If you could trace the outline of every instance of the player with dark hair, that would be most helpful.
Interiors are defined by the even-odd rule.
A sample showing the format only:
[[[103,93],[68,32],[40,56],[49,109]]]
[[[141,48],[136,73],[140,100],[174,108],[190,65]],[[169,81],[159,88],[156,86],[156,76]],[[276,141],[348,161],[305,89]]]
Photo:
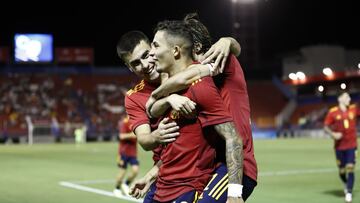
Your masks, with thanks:
[[[224,102],[232,116],[236,127],[244,143],[243,151],[244,155],[244,166],[243,189],[242,196],[245,201],[248,198],[257,184],[257,165],[255,160],[253,143],[250,120],[250,107],[245,78],[241,67],[235,56],[230,54],[230,47],[232,53],[240,53],[240,47],[228,46],[226,45],[229,41],[220,40],[208,50],[209,44],[211,42],[211,38],[207,29],[198,19],[197,14],[190,14],[185,17],[184,21],[189,27],[193,36],[194,49],[193,53],[196,60],[200,60],[204,55],[204,51],[209,50],[205,53],[205,57],[211,60],[214,58],[217,63],[209,67],[197,67],[189,68],[173,76],[166,81],[152,93],[151,101],[146,105],[151,106],[152,102],[159,98],[164,97],[172,93],[186,88],[198,79],[208,75],[213,75],[214,80],[216,85],[219,90]],[[199,202],[225,202],[227,194],[227,184],[224,184],[221,189],[219,182],[223,181],[227,173],[226,165],[222,164],[217,169],[212,180],[206,188]],[[217,161],[224,162],[224,149],[220,147],[218,154],[222,154]],[[223,191],[220,195],[214,192],[216,189]],[[229,47],[229,49],[224,49],[219,47]]]
[[[164,119],[155,131],[156,126],[150,126],[150,119],[147,117],[145,109],[145,103],[150,96],[151,92],[160,84],[160,74],[156,71],[154,62],[149,59],[148,54],[150,50],[150,46],[148,38],[141,31],[130,31],[122,36],[117,45],[117,50],[119,57],[123,60],[130,70],[143,79],[140,83],[130,90],[129,90],[125,99],[125,106],[128,113],[132,129],[136,135],[139,143],[146,150],[150,150],[155,148],[153,158],[156,164],[146,175],[140,179],[135,181],[134,187],[132,188],[131,193],[134,197],[139,198],[147,194],[145,198],[144,202],[151,202],[155,188],[155,184],[152,184],[157,176],[158,168],[156,165],[161,165],[161,160],[159,163],[161,147],[156,148],[159,144],[163,144],[174,141],[178,135],[176,132],[177,128],[175,123],[171,122],[167,119]],[[191,102],[188,99],[187,102]],[[152,133],[151,130],[155,130]],[[149,189],[151,190],[147,193]]]
[[[189,98],[196,103],[197,119],[189,119],[187,116],[189,112],[181,113],[173,109],[167,110],[171,105],[166,98],[159,100],[153,104],[152,109],[160,114],[165,113],[165,115],[176,121],[180,127],[180,135],[178,139],[165,147],[161,157],[163,163],[160,168],[157,184],[157,191],[154,199],[160,202],[165,202],[172,201],[176,202],[187,201],[193,201],[193,194],[197,192],[202,192],[206,184],[205,180],[212,173],[211,169],[216,165],[208,165],[215,162],[212,150],[221,136],[226,142],[226,161],[229,172],[228,178],[230,194],[227,199],[228,202],[243,202],[241,195],[241,185],[243,173],[243,163],[242,142],[237,133],[234,124],[230,115],[225,108],[221,97],[215,85],[210,77],[206,77],[194,83],[194,84],[187,89],[179,93]],[[156,28],[151,52],[156,62],[156,67],[158,71],[168,73],[169,78],[184,70],[194,62],[192,58],[193,46],[193,38],[190,30],[186,24],[182,21],[162,21]],[[218,137],[212,137],[216,131]],[[185,184],[178,184],[183,181]],[[212,142],[214,138],[216,142]]]
[[[352,193],[355,179],[354,176],[355,162],[357,146],[357,131],[356,127],[357,121],[357,116],[360,116],[360,110],[355,104],[351,105],[350,104],[351,99],[349,94],[346,92],[342,92],[338,97],[338,106],[329,109],[324,121],[324,129],[335,141],[334,145],[337,162],[339,169],[339,174],[344,186],[345,198],[345,202],[352,202]]]

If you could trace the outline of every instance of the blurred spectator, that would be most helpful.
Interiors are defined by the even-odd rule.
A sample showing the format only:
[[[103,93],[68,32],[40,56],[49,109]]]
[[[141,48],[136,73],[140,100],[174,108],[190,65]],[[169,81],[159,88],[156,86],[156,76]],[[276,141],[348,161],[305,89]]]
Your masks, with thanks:
[[[1,125],[0,132],[2,136],[9,134],[17,133],[27,134],[25,119],[25,115],[29,115],[36,126],[37,121],[41,121],[42,124],[47,123],[51,128],[51,132],[54,136],[55,140],[60,141],[61,131],[67,136],[72,136],[75,126],[80,124],[84,124],[88,125],[89,131],[89,136],[97,136],[99,133],[108,138],[113,134],[116,128],[118,119],[124,114],[123,105],[124,94],[127,88],[112,82],[103,84],[87,81],[89,83],[79,82],[77,75],[67,76],[58,76],[19,74],[10,74],[0,79],[0,109]],[[103,104],[117,107],[110,110],[103,109]],[[5,129],[3,120],[7,122]],[[105,124],[100,130],[101,123]]]

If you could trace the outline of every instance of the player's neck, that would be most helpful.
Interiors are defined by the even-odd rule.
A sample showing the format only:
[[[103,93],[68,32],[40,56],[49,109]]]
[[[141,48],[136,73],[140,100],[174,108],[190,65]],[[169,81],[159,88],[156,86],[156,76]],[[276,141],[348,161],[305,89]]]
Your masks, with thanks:
[[[339,107],[341,111],[345,112],[347,110],[347,106],[343,104],[339,104]]]
[[[161,77],[158,77],[158,78],[154,80],[146,79],[144,77],[144,79],[148,84],[155,85],[156,86],[161,84]]]
[[[184,70],[193,63],[192,59],[190,58],[183,58],[183,60],[180,60],[178,61],[174,64],[173,65],[170,71],[169,72],[169,77],[171,77]]]

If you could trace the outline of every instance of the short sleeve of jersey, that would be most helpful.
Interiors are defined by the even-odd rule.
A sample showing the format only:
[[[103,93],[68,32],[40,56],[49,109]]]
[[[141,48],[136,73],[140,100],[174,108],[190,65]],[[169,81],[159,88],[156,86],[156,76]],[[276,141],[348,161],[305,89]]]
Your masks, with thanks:
[[[225,75],[229,75],[230,76],[234,74],[235,70],[235,68],[239,68],[241,67],[235,56],[232,54],[230,54],[228,58],[224,69],[224,73]]]
[[[131,125],[131,130],[133,131],[140,125],[145,124],[149,124],[150,122],[146,114],[146,112],[145,108],[141,105],[137,103],[128,96],[126,96],[125,99],[125,107],[126,111],[129,116],[129,121]]]
[[[333,113],[330,111],[329,111],[326,116],[324,120],[324,125],[327,126],[332,124],[334,120]]]
[[[190,87],[191,96],[196,104],[199,108],[199,113],[198,117],[203,128],[209,126],[223,123],[233,121],[233,120],[229,112],[227,111],[222,99],[211,77],[203,77],[201,81]]]

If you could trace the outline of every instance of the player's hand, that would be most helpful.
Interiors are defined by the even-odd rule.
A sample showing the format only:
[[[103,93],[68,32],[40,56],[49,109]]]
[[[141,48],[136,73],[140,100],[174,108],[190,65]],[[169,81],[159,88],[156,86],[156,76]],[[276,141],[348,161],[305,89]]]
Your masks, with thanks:
[[[175,141],[177,137],[178,137],[180,133],[177,131],[179,130],[179,126],[177,126],[176,122],[170,122],[170,119],[168,118],[164,118],[159,124],[157,129],[155,133],[152,133],[153,136],[155,140],[155,142],[163,144],[165,143],[169,143]]]
[[[171,106],[174,110],[178,111],[178,112],[187,118],[194,118],[194,116],[196,108],[196,103],[184,96],[182,96],[175,94],[173,94],[167,97],[167,101]]]
[[[148,191],[152,183],[151,181],[147,181],[147,178],[145,176],[140,179],[135,181],[130,188],[130,190],[129,195],[130,195],[135,198],[140,199],[138,198],[143,198]]]
[[[232,197],[228,197],[226,203],[244,203],[244,200],[241,198]]]
[[[342,133],[340,132],[334,132],[333,131],[332,136],[335,140],[338,140],[342,138]]]
[[[221,38],[221,39],[211,46],[211,48],[205,53],[201,59],[200,59],[202,64],[206,64],[210,63],[214,61],[214,71],[211,75],[216,75],[223,72],[227,59],[230,53],[231,42],[232,41],[226,38]]]

